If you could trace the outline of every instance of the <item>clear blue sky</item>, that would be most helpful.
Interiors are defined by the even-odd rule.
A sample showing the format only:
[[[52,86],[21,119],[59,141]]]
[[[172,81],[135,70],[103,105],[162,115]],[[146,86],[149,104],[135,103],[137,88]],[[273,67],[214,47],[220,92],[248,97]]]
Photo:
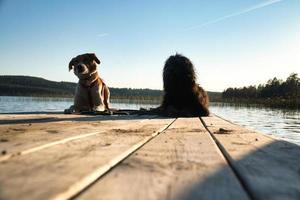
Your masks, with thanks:
[[[101,75],[110,87],[126,87],[162,89],[162,69],[165,61],[171,54],[180,53],[190,58],[196,67],[200,84],[206,89],[212,91],[221,91],[228,87],[238,87],[253,84],[265,83],[269,78],[277,77],[283,79],[293,72],[300,74],[300,0],[294,0],[189,0],[185,1],[165,0],[109,0],[105,1],[97,0],[92,1],[76,0],[0,0],[0,75],[26,75],[37,76],[56,81],[78,81],[72,72],[68,72],[67,66],[70,59],[76,55],[88,52],[95,52],[102,62],[99,69]]]

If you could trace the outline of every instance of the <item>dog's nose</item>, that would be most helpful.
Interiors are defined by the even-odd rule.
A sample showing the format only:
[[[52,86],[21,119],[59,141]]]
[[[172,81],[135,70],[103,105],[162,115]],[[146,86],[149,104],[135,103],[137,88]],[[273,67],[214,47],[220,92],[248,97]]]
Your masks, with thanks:
[[[78,65],[77,67],[77,71],[80,73],[82,73],[84,70],[84,66],[82,65]]]

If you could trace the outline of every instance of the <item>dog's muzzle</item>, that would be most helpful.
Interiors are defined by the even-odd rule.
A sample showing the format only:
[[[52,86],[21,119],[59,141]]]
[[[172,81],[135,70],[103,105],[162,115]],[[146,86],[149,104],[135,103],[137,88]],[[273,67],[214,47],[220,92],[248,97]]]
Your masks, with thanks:
[[[79,64],[75,66],[74,70],[75,74],[79,75],[82,74],[87,74],[88,73],[88,69],[86,65],[82,64]]]
[[[84,66],[80,65],[77,66],[77,70],[80,74],[81,73],[84,71]]]

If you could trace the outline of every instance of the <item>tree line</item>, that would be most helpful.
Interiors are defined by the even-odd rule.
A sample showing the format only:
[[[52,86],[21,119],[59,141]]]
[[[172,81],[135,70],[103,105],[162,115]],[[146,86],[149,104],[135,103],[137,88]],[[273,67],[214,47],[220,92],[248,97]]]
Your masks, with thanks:
[[[67,82],[61,82],[51,81],[41,78],[37,77],[25,76],[18,76],[0,75],[0,96],[32,96],[55,97],[74,97],[76,87],[77,83]],[[150,101],[160,102],[162,98],[163,94],[163,90],[143,89],[121,88],[114,88],[110,87],[111,99],[129,100],[133,100]],[[211,101],[220,101],[221,97],[221,92],[208,92]]]
[[[77,83],[66,82],[62,82],[50,81],[42,78],[26,76],[0,76],[0,96],[36,96],[59,97],[73,97],[75,93],[75,90]],[[128,99],[160,99],[162,95],[162,90],[141,89],[121,88],[110,88],[111,95],[113,98]]]
[[[255,103],[264,103],[281,107],[293,107],[300,108],[300,79],[296,73],[291,73],[288,78],[284,81],[275,77],[272,79],[268,80],[266,84],[261,84],[257,86],[251,86],[239,88],[228,88],[222,92],[222,99],[229,101],[245,101],[249,100]]]

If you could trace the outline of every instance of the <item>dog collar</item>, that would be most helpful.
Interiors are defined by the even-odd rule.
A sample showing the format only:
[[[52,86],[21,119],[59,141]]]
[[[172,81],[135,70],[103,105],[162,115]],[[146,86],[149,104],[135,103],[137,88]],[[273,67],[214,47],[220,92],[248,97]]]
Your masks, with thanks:
[[[97,71],[92,72],[89,76],[89,77],[82,79],[79,80],[79,84],[83,87],[88,88],[94,87],[95,85],[99,84],[98,81],[99,76],[97,75]],[[94,78],[95,79],[91,79],[94,74],[96,74]]]

